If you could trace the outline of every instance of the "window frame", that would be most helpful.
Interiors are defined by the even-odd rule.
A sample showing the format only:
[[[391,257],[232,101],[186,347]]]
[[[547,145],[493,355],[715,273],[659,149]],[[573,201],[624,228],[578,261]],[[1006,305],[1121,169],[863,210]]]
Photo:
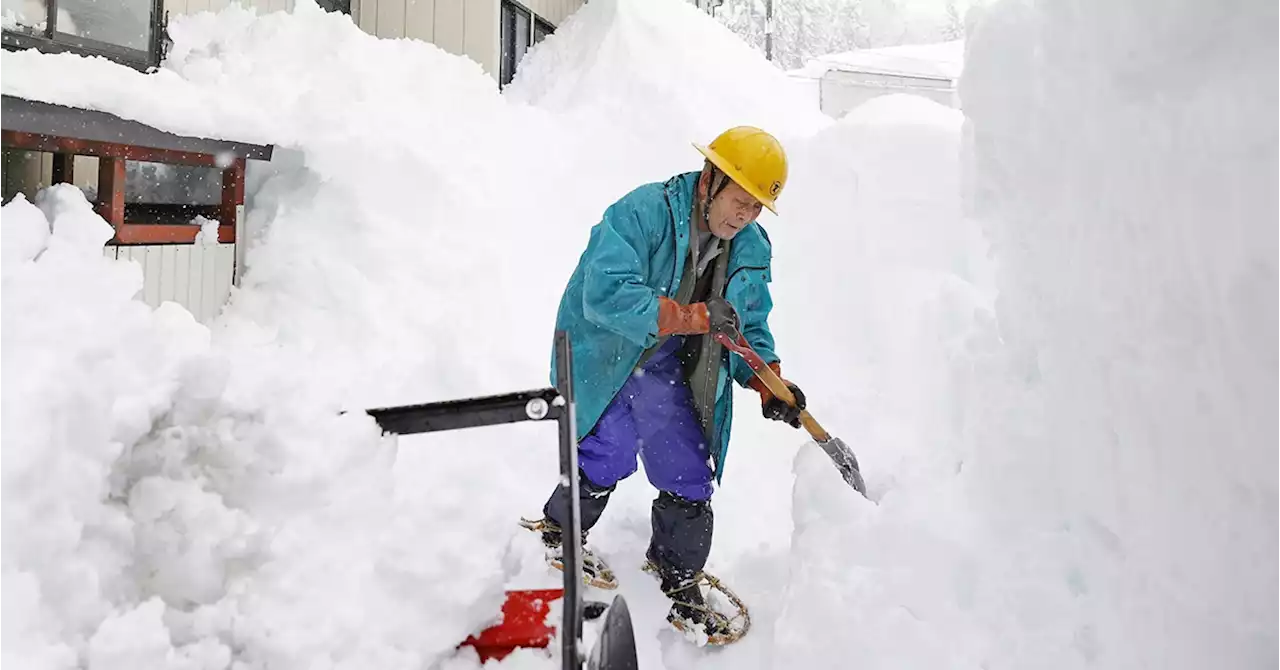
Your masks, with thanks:
[[[522,14],[527,18],[528,30],[525,54],[537,44],[534,39],[539,29],[545,30],[544,39],[555,32],[556,26],[517,0],[500,0],[498,16],[499,24],[499,67],[498,78],[500,88],[510,84],[524,55],[508,57],[508,40],[510,36],[507,31],[507,16],[509,12]]]
[[[532,36],[530,42],[530,48],[537,44],[547,37],[554,33],[556,27],[541,17],[535,14],[531,32]],[[540,39],[535,39],[540,28],[543,32],[543,37]]]
[[[61,32],[56,29],[59,0],[44,0],[46,7],[45,27],[41,29],[23,26],[3,28],[2,43],[4,49],[9,50],[35,49],[44,53],[59,53],[70,52],[85,56],[98,56],[145,72],[158,68],[170,44],[167,33],[167,16],[163,7],[163,0],[150,0],[151,14],[147,24],[149,29],[148,46],[145,50]]]

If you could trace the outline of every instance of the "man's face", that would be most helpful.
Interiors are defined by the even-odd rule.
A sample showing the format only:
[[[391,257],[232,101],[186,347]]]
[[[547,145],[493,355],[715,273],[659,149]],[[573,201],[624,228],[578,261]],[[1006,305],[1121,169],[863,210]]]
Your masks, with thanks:
[[[722,240],[730,240],[744,227],[758,217],[762,209],[761,203],[730,179],[728,184],[712,202],[710,207],[709,224],[711,233]]]

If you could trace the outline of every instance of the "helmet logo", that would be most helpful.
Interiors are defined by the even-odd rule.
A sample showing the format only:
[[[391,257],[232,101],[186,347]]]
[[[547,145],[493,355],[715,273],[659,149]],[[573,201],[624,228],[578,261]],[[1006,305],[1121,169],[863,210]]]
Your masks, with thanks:
[[[782,188],[782,184],[778,181],[774,181],[769,188],[769,192],[771,196],[777,196],[780,192]]]

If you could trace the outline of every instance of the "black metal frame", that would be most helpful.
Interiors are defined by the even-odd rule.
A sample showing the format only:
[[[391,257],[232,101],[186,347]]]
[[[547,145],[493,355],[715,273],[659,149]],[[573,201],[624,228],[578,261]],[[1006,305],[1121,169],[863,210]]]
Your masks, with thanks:
[[[87,56],[100,56],[116,62],[145,72],[158,67],[168,48],[167,17],[163,9],[163,0],[151,0],[151,14],[148,24],[150,31],[147,49],[143,50],[56,31],[56,19],[59,0],[45,0],[47,13],[44,30],[39,32],[30,28],[4,29],[2,39],[3,48],[11,50],[34,49],[47,53],[71,52]]]
[[[507,19],[508,13],[525,15],[529,29],[526,38],[526,51],[532,43],[532,27],[536,14],[522,4],[513,0],[500,0],[498,16],[499,24],[499,86],[505,86],[513,80],[519,61],[523,54],[514,54],[513,45],[507,42],[514,37],[507,29]]]
[[[399,434],[411,434],[504,424],[525,421],[557,421],[559,428],[560,477],[568,484],[571,516],[564,534],[564,571],[563,622],[560,630],[563,670],[581,670],[586,654],[580,649],[584,616],[582,564],[581,520],[579,499],[578,454],[575,424],[571,347],[566,332],[556,331],[554,344],[556,353],[556,387],[452,401],[366,410],[384,431]],[[624,670],[637,667],[629,615],[623,597],[616,596],[602,638],[594,650],[589,668]]]

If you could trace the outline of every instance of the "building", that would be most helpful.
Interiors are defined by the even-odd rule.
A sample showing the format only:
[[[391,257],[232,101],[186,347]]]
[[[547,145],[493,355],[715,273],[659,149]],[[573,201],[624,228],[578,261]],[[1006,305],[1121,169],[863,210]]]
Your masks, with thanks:
[[[831,117],[839,118],[855,107],[877,96],[892,93],[908,93],[922,96],[951,107],[958,108],[957,83],[963,67],[964,41],[957,40],[943,43],[863,49],[820,57],[809,62],[805,68],[789,73],[798,78],[816,79],[820,108]]]
[[[350,0],[350,12],[361,28],[371,34],[384,38],[412,38],[431,42],[449,52],[467,56],[478,63],[503,85],[511,81],[519,61],[529,47],[541,41],[583,4],[584,0],[443,0]]]
[[[182,304],[202,323],[215,318],[243,271],[244,177],[250,161],[270,161],[273,147],[241,142],[232,137],[210,138],[180,136],[106,113],[4,96],[0,123],[3,127],[3,202],[22,192],[31,200],[40,189],[54,183],[73,183],[80,187],[117,232],[104,248],[106,256],[136,260],[144,269],[143,299],[154,307],[167,300]],[[347,13],[362,30],[379,37],[421,39],[478,62],[500,85],[510,82],[523,54],[584,3],[579,0],[315,0],[324,10]],[[166,21],[176,15],[223,9],[233,2],[265,12],[291,11],[295,0],[141,0],[88,3],[77,0],[5,0],[3,47],[100,56],[143,71],[158,66],[167,47]],[[210,227],[217,220],[217,240],[198,235],[202,222]]]

